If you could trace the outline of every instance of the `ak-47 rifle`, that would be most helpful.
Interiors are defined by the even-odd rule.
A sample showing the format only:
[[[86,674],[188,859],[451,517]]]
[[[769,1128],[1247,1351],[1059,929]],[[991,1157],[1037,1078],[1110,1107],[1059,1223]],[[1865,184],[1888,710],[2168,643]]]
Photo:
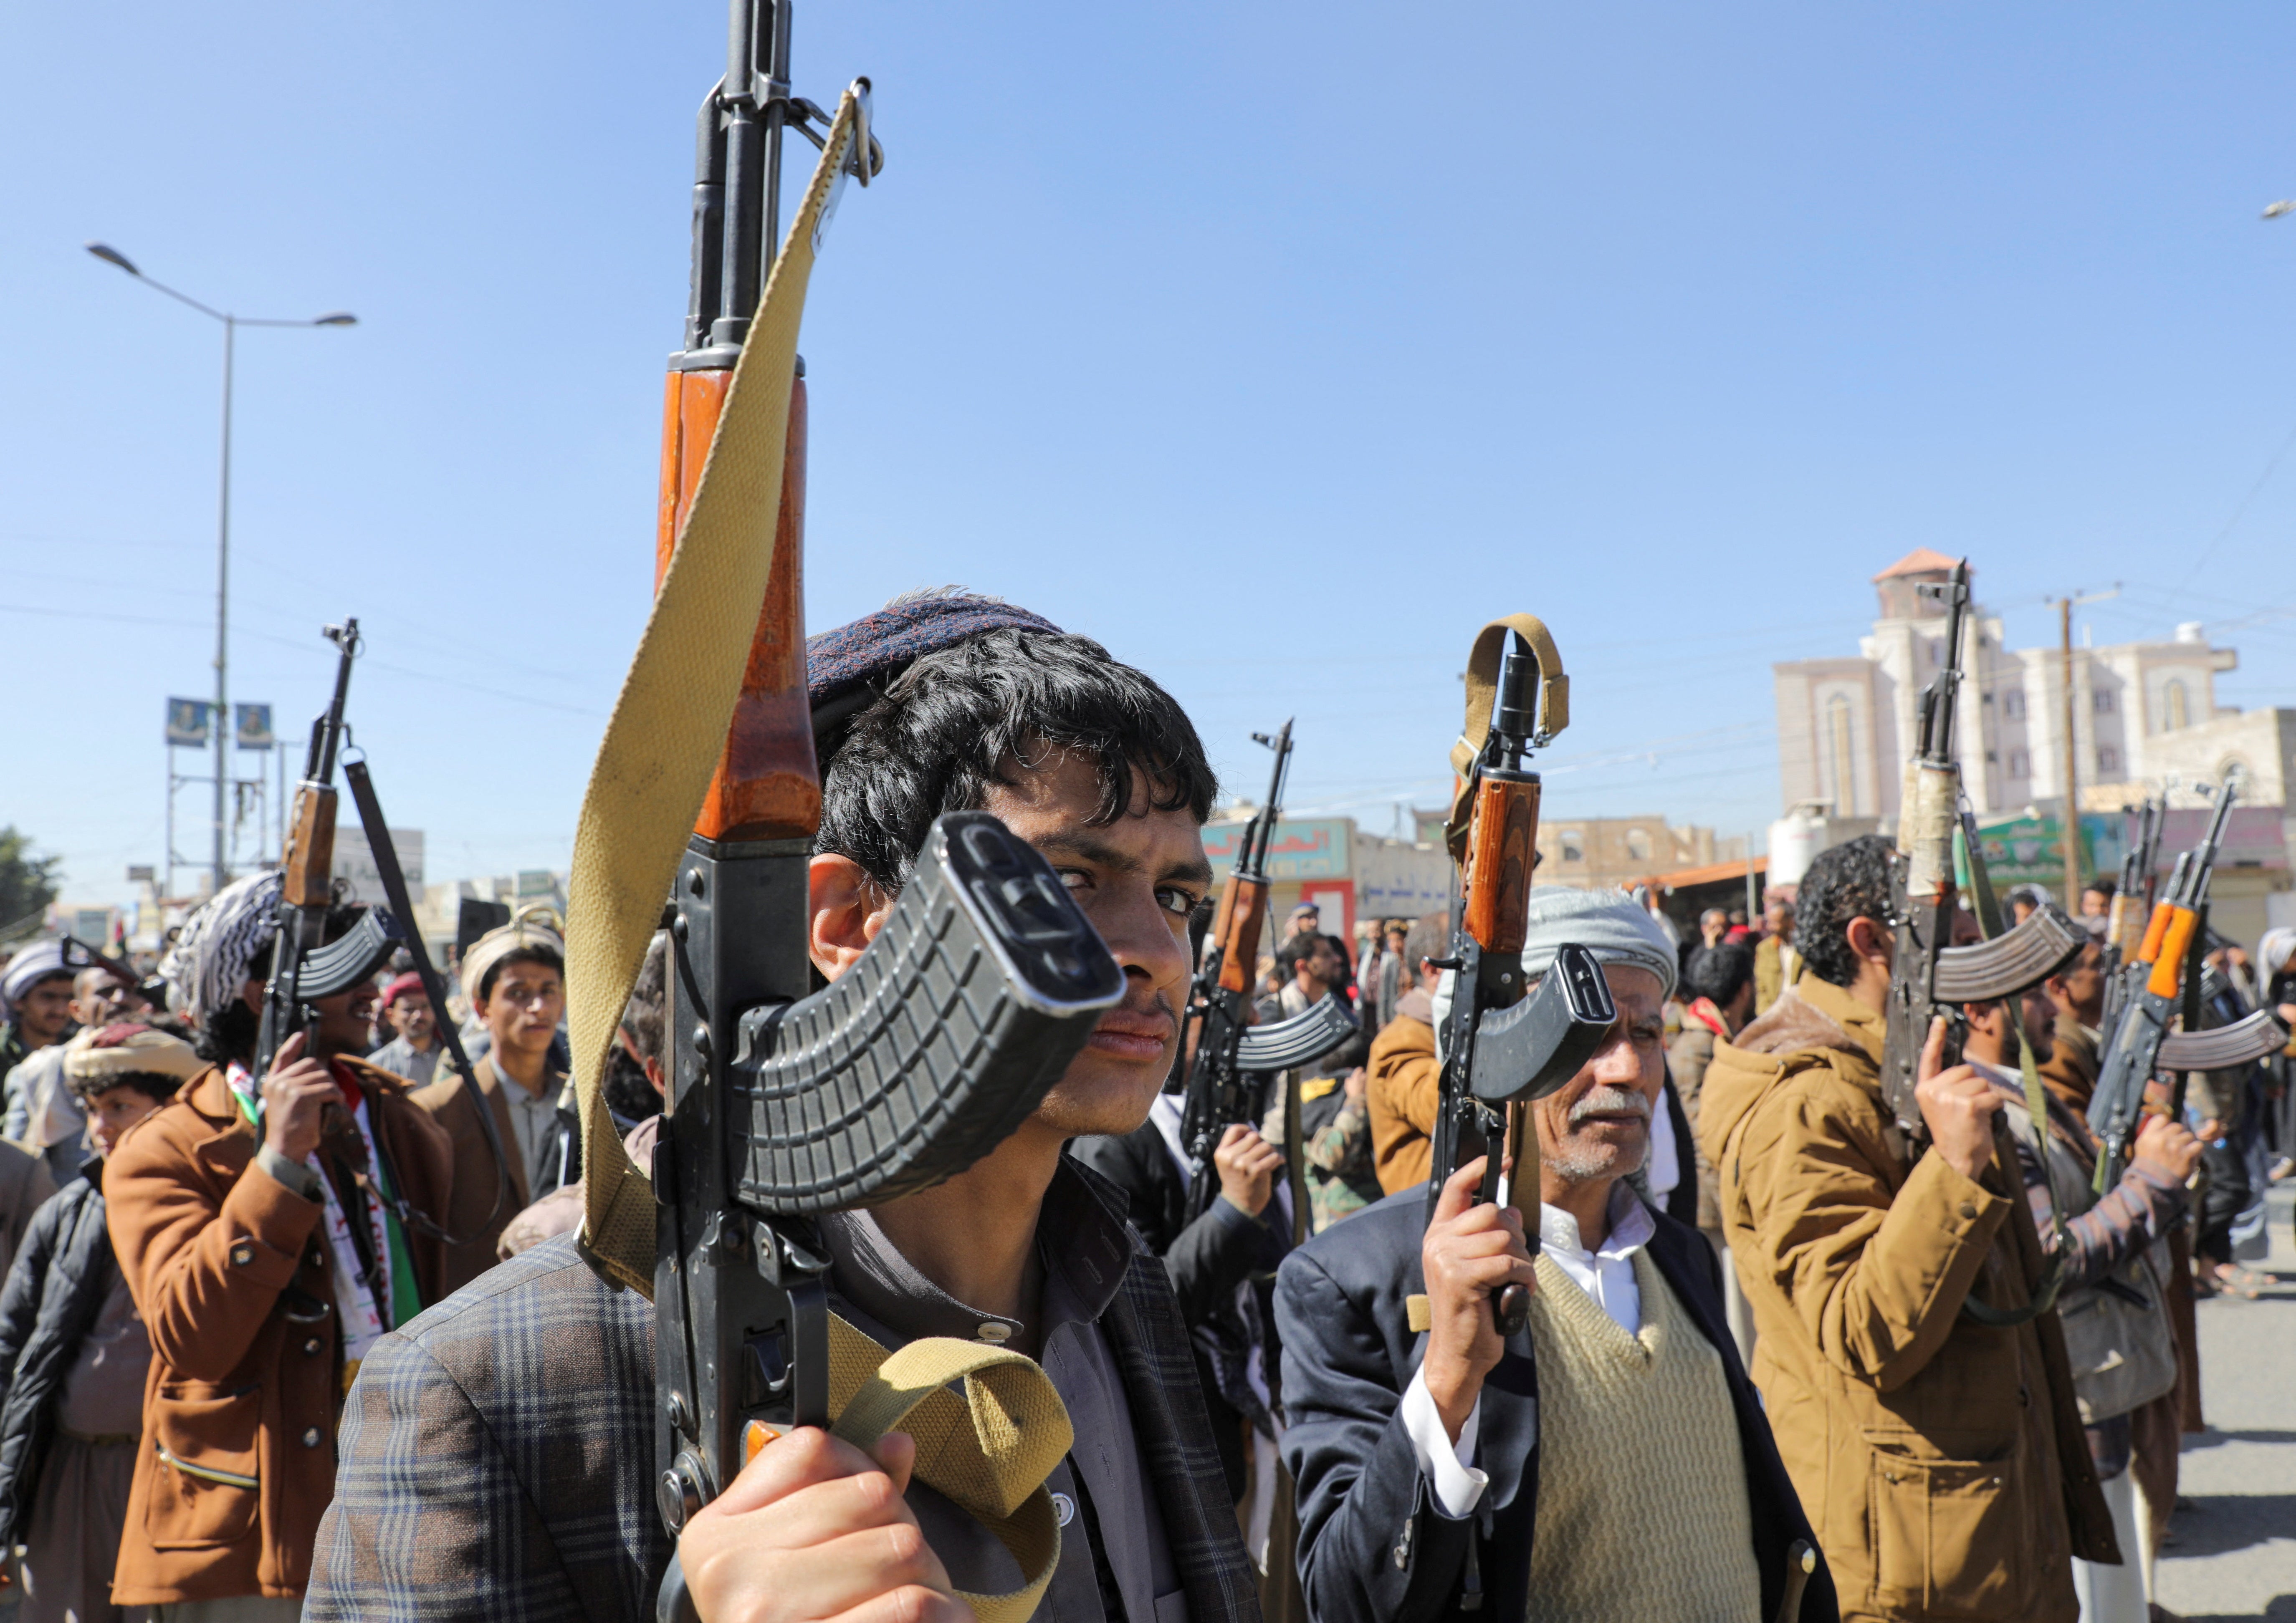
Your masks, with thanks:
[[[2192,960],[2214,865],[2237,790],[2235,775],[2228,773],[2217,795],[2213,815],[2201,844],[2179,857],[2167,896],[2153,910],[2133,963],[2123,968],[2130,987],[2116,1026],[2111,1032],[2087,1117],[2103,1147],[2097,1165],[2097,1188],[2110,1188],[2123,1173],[2142,1111],[2144,1087],[2164,1063],[2164,1047],[2185,1009],[2181,992],[2188,978],[2197,993],[2198,963]],[[2224,1034],[2194,1032],[2190,1037],[2219,1037]]]
[[[327,710],[314,721],[302,780],[299,783],[283,859],[283,880],[272,963],[250,1071],[258,1079],[267,1075],[282,1045],[309,1023],[311,1001],[341,993],[374,975],[399,943],[399,925],[388,913],[374,908],[365,913],[348,932],[332,943],[323,943],[324,919],[332,903],[337,792],[331,782],[345,734],[344,710],[352,667],[362,645],[356,617],[323,630],[339,652],[338,670]]]
[[[1347,1037],[1355,1025],[1336,997],[1329,995],[1296,1017],[1262,1028],[1250,1026],[1260,939],[1267,911],[1267,856],[1277,821],[1292,746],[1289,718],[1275,735],[1251,735],[1275,754],[1267,799],[1244,828],[1191,992],[1191,1017],[1197,1033],[1193,1061],[1187,1067],[1180,1141],[1190,1160],[1187,1219],[1201,1216],[1219,1191],[1212,1157],[1228,1124],[1259,1122],[1254,1076],[1298,1067],[1321,1055]]]
[[[1915,1096],[1920,1056],[1936,1016],[1949,1021],[1947,1064],[1957,1061],[1965,1004],[1994,1002],[2030,986],[2070,960],[2082,941],[2053,909],[2038,909],[2020,923],[1975,945],[1950,946],[1958,905],[1953,842],[1962,799],[1954,730],[1969,597],[1966,561],[1943,583],[1918,583],[1917,592],[1947,606],[1947,628],[1939,674],[1921,694],[1917,750],[1909,768],[1897,852],[1891,857],[1891,924],[1895,933],[1881,1081],[1882,1095],[1910,1152],[1915,1153],[1929,1135]]]
[[[1479,1155],[1486,1158],[1478,1201],[1496,1201],[1503,1162],[1512,1151],[1513,1180],[1538,1187],[1538,1140],[1525,1120],[1529,1105],[1569,1081],[1600,1047],[1618,1018],[1600,963],[1583,947],[1565,945],[1536,989],[1526,996],[1523,962],[1542,782],[1524,763],[1532,749],[1545,747],[1568,723],[1568,683],[1552,638],[1538,620],[1525,614],[1488,624],[1477,637],[1469,665],[1467,727],[1452,758],[1462,782],[1446,834],[1460,872],[1447,967],[1454,978],[1453,999],[1445,1023],[1427,1209],[1431,1223],[1445,1183]],[[1493,1298],[1494,1320],[1503,1338],[1519,1333],[1527,1320],[1530,1295],[1512,1284]],[[1526,1226],[1525,1243],[1537,1251],[1537,1230]]]
[[[283,884],[273,963],[252,1069],[255,1078],[266,1077],[285,1039],[308,1025],[315,1000],[340,994],[371,978],[402,947],[410,953],[438,1019],[438,1030],[453,1064],[466,1079],[475,1073],[453,1021],[446,1016],[446,990],[419,931],[402,922],[414,919],[412,900],[364,758],[351,758],[343,748],[350,734],[344,715],[352,664],[364,646],[356,617],[326,627],[322,633],[339,651],[338,672],[328,708],[316,721],[283,858]],[[332,901],[332,873],[338,802],[332,779],[339,758],[385,891],[387,906],[367,908],[341,938],[322,945],[325,916]],[[469,1234],[453,1235],[405,1199],[396,1184],[368,1186],[390,1203],[403,1224],[450,1247],[467,1244],[490,1225],[512,1194],[507,1159],[490,1113],[481,1111],[479,1124],[496,1167],[496,1201],[485,1219]]]
[[[895,1198],[946,1180],[992,1150],[1033,1111],[1124,990],[1122,971],[1044,858],[986,813],[950,813],[936,821],[880,932],[849,970],[816,992],[806,944],[808,867],[822,802],[805,671],[801,589],[804,413],[800,367],[791,411],[772,566],[729,734],[664,912],[674,952],[668,1096],[653,1162],[659,1511],[675,1535],[773,1434],[832,1423],[827,1258],[813,1217]],[[789,90],[789,0],[733,0],[729,67],[702,106],[688,349],[670,361],[657,561],[667,571],[696,494],[778,236],[780,134],[793,127],[824,147],[806,210],[834,176],[869,180],[882,159],[867,129],[867,81],[857,79],[833,121]],[[661,1619],[693,1616],[682,1571],[674,1558],[656,1600]]]

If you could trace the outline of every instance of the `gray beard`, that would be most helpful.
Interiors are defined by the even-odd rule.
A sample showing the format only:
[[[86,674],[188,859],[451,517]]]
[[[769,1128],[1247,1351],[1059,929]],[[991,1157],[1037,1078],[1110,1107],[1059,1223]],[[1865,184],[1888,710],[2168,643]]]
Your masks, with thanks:
[[[1595,1113],[1612,1114],[1633,1109],[1641,1111],[1646,1134],[1639,1151],[1620,1151],[1611,1146],[1567,1138],[1558,1152],[1548,1157],[1545,1164],[1563,1182],[1574,1184],[1627,1176],[1639,1170],[1649,1158],[1649,1102],[1638,1093],[1606,1086],[1593,1089],[1572,1107],[1566,1126],[1575,1127]]]

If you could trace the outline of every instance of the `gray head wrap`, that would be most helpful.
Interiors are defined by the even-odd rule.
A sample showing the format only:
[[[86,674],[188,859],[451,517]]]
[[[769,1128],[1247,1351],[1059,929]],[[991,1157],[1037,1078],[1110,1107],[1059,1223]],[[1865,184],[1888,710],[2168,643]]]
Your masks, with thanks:
[[[1676,949],[1651,914],[1629,896],[1620,891],[1549,885],[1533,888],[1529,893],[1522,965],[1528,978],[1544,977],[1561,947],[1572,943],[1587,947],[1601,963],[1628,965],[1650,971],[1660,980],[1662,1000],[1673,993],[1677,975]],[[1438,1054],[1444,1053],[1456,979],[1455,971],[1444,971],[1432,1001]]]
[[[283,875],[273,869],[236,881],[192,914],[158,967],[168,985],[170,1007],[197,1028],[210,1015],[240,996],[250,962],[269,945],[276,932]]]
[[[1522,964],[1527,977],[1543,977],[1562,945],[1575,944],[1587,947],[1599,962],[1647,969],[1660,979],[1662,998],[1671,995],[1677,982],[1677,964],[1675,948],[1651,914],[1629,896],[1611,889],[1584,889],[1552,885],[1535,887],[1529,893]]]

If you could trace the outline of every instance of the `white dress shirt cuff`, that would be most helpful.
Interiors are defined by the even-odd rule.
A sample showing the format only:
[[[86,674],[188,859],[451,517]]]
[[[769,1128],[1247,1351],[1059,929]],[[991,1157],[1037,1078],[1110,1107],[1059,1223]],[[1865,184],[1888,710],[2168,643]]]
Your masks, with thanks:
[[[1488,1473],[1472,1466],[1479,1432],[1480,1397],[1467,1415],[1456,1445],[1450,1440],[1440,1414],[1422,1374],[1415,1373],[1401,1401],[1401,1415],[1421,1471],[1432,1486],[1434,1504],[1439,1514],[1449,1521],[1464,1520],[1472,1513],[1488,1483]]]

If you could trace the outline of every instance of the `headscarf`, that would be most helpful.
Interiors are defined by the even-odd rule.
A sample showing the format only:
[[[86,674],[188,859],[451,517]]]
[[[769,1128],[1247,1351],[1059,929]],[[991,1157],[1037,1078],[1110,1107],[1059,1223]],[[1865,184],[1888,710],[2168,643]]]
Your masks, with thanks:
[[[168,985],[170,1008],[196,1027],[241,996],[251,962],[268,947],[277,931],[277,913],[283,885],[282,871],[274,869],[250,875],[229,885],[191,914],[160,963],[160,973]]]
[[[1535,887],[1529,893],[1522,965],[1527,978],[1540,978],[1549,970],[1561,946],[1572,943],[1587,948],[1599,962],[1647,969],[1660,979],[1662,1000],[1675,990],[1677,971],[1676,952],[1647,910],[1625,893],[1610,889],[1583,889],[1558,885]]]
[[[37,983],[52,977],[69,973],[61,940],[41,940],[23,947],[10,959],[4,972],[0,972],[0,1001],[12,1007]]]
[[[511,922],[479,938],[463,955],[460,973],[464,992],[476,1004],[489,971],[509,955],[521,949],[545,949],[557,955],[562,963],[565,955],[562,923],[554,910],[544,905],[535,904],[521,908]]]
[[[106,1027],[83,1044],[78,1042],[68,1051],[63,1062],[66,1076],[89,1093],[101,1092],[102,1079],[140,1073],[154,1073],[185,1081],[207,1068],[188,1042],[147,1025],[130,1022]]]
[[[2267,930],[2259,939],[2257,951],[2258,963],[2267,980],[2287,971],[2292,959],[2296,959],[2296,928],[2277,927]]]

